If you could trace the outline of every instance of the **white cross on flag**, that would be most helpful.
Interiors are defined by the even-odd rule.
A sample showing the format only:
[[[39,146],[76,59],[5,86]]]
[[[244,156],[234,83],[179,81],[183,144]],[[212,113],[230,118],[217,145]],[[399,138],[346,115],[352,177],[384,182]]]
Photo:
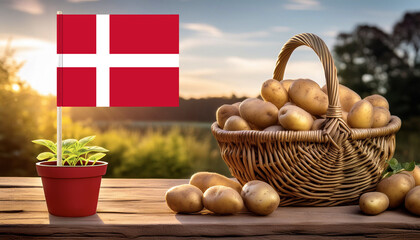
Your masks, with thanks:
[[[62,66],[57,68],[57,106],[92,106],[103,107],[126,106],[178,106],[179,102],[179,15],[109,15],[105,14],[91,15],[69,15],[57,14],[57,53],[62,55]]]

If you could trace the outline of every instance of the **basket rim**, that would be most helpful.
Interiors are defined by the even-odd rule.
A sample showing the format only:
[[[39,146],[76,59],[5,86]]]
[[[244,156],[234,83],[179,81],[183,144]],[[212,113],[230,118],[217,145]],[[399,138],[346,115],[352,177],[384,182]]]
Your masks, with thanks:
[[[274,132],[253,130],[227,131],[220,128],[216,121],[211,125],[211,129],[214,135],[219,142],[256,142],[256,138],[260,142],[270,142],[274,141],[289,142],[312,142],[325,143],[329,142],[329,138],[323,133],[323,130],[299,131],[286,130]],[[350,132],[349,139],[357,140],[369,138],[386,136],[395,134],[401,128],[401,119],[393,114],[387,126],[376,128],[370,128],[362,129],[350,128]]]

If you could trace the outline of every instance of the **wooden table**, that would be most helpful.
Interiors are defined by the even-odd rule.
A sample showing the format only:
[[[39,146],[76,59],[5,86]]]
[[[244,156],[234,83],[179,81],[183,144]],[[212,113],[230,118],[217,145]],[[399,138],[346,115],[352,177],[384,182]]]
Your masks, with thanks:
[[[189,215],[174,214],[166,205],[164,198],[165,191],[172,186],[187,183],[185,179],[103,179],[98,208],[98,213],[92,216],[81,218],[68,218],[56,217],[48,214],[40,179],[36,178],[0,178],[0,239],[49,239],[94,237],[91,239],[116,239],[123,238],[154,239],[171,238],[175,239],[218,238],[230,238],[243,237],[247,239],[357,239],[361,238],[398,239],[420,239],[420,217],[412,216],[404,210],[388,211],[378,216],[365,216],[360,213],[358,206],[333,207],[323,208],[295,207],[285,207],[279,208],[272,214],[266,217],[256,216],[250,213],[242,213],[232,216],[216,216],[205,210],[201,214]]]

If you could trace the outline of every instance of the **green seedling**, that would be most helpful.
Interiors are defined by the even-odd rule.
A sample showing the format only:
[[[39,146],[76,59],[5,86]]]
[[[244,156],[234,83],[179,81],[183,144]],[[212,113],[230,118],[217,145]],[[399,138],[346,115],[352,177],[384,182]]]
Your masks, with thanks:
[[[98,160],[103,158],[108,150],[102,147],[96,146],[86,146],[87,144],[95,139],[95,136],[89,136],[79,140],[73,139],[67,139],[62,141],[62,155],[63,165],[67,164],[71,166],[75,166],[79,163],[83,166],[87,166],[90,161],[93,166]],[[57,160],[57,144],[49,140],[40,139],[31,141],[36,144],[42,145],[46,147],[52,151],[50,152],[43,152],[38,155],[37,159],[41,161],[52,161]]]

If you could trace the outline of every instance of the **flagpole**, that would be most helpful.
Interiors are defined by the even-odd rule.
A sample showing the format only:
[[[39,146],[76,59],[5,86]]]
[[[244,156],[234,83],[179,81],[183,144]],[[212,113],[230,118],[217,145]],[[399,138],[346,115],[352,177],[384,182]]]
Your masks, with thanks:
[[[57,166],[62,166],[62,111],[61,106],[57,106]],[[63,56],[62,54],[58,54],[58,67],[63,67]],[[57,11],[57,15],[62,14],[62,11]],[[58,37],[57,40],[58,42]]]

